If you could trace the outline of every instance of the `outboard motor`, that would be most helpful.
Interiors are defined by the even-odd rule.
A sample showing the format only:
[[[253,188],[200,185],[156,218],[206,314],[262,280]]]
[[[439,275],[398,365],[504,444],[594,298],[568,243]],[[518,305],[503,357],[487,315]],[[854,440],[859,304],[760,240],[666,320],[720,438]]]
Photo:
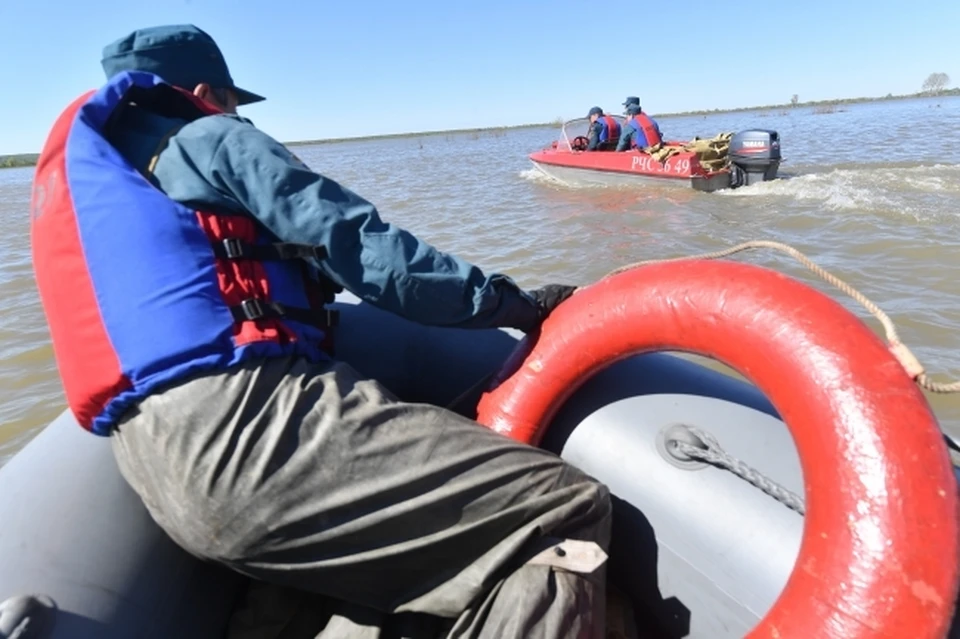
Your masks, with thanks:
[[[732,183],[733,187],[752,184],[775,179],[781,159],[780,139],[777,131],[756,129],[743,131],[736,133],[731,140],[728,153],[733,170]]]

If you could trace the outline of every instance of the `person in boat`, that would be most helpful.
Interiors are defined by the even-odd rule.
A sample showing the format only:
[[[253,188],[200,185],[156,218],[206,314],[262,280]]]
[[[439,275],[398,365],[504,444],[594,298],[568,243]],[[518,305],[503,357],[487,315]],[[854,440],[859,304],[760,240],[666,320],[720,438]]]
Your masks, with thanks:
[[[530,333],[576,289],[562,284],[524,291],[514,281],[439,250],[381,218],[373,203],[308,167],[236,110],[265,98],[236,86],[216,42],[193,24],[140,29],[104,47],[102,62],[108,84],[69,106],[51,132],[37,171],[34,229],[36,275],[69,405],[82,427],[110,438],[120,470],[160,526],[186,551],[254,578],[323,595],[349,617],[356,610],[385,624],[396,613],[505,638],[601,636],[611,509],[608,488],[551,453],[519,443],[445,408],[401,401],[386,388],[321,349],[335,324],[325,304],[342,287],[377,307],[423,324],[474,329],[510,327]],[[129,268],[115,268],[119,253],[128,257]]]
[[[641,106],[637,103],[626,106],[627,119],[615,151],[621,152],[633,149],[644,149],[662,143],[662,136],[657,121],[642,112]]]
[[[594,107],[589,110],[588,115],[590,122],[590,127],[588,131],[588,145],[586,149],[588,151],[600,150],[611,150],[615,148],[616,142],[620,136],[621,127],[615,118],[604,114],[603,110],[599,107]]]
[[[628,96],[622,104],[624,108],[624,115],[629,115],[627,111],[629,106],[634,105],[640,106],[640,98],[636,96]]]

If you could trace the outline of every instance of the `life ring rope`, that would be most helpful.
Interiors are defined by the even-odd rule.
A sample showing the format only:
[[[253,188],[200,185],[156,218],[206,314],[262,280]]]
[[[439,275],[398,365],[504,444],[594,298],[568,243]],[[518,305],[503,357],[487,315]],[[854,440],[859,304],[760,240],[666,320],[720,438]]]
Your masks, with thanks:
[[[807,256],[792,246],[780,242],[765,240],[752,240],[721,250],[682,257],[654,259],[635,262],[616,268],[600,279],[606,279],[641,266],[692,259],[719,259],[741,252],[754,249],[773,249],[790,255],[811,271],[855,300],[880,322],[883,327],[888,348],[910,377],[922,388],[933,393],[960,393],[960,380],[948,382],[937,382],[929,378],[922,364],[905,343],[903,343],[893,322],[885,312],[876,304],[855,288],[817,264]]]
[[[667,442],[667,452],[674,455],[678,453],[688,458],[694,459],[728,471],[747,482],[787,507],[801,515],[805,513],[804,499],[730,453],[723,449],[715,436],[705,430],[691,426],[682,426],[695,439],[696,444],[674,439]]]

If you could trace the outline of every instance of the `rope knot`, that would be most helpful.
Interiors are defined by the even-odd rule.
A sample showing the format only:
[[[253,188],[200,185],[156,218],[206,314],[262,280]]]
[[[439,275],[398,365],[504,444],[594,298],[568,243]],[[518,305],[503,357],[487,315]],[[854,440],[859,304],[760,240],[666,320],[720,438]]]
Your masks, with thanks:
[[[912,380],[917,380],[925,371],[924,367],[906,345],[898,341],[891,341],[888,347],[892,355],[898,360],[905,371]]]

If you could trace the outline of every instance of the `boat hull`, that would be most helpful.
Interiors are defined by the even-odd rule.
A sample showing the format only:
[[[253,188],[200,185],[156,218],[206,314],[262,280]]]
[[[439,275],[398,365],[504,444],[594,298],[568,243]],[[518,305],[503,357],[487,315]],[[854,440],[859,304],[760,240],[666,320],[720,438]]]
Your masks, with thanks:
[[[730,184],[730,175],[727,171],[707,177],[667,177],[625,172],[619,172],[568,166],[533,161],[534,167],[552,179],[573,186],[598,186],[613,187],[642,185],[647,186],[661,186],[681,188],[691,188],[698,191],[711,192],[729,188]]]
[[[726,169],[711,172],[703,169],[694,154],[689,152],[679,153],[672,156],[662,163],[646,153],[633,150],[619,153],[608,151],[585,152],[548,149],[531,154],[529,158],[535,167],[553,179],[572,185],[589,185],[614,186],[644,184],[654,184],[683,187],[710,192],[731,187],[731,172]]]

